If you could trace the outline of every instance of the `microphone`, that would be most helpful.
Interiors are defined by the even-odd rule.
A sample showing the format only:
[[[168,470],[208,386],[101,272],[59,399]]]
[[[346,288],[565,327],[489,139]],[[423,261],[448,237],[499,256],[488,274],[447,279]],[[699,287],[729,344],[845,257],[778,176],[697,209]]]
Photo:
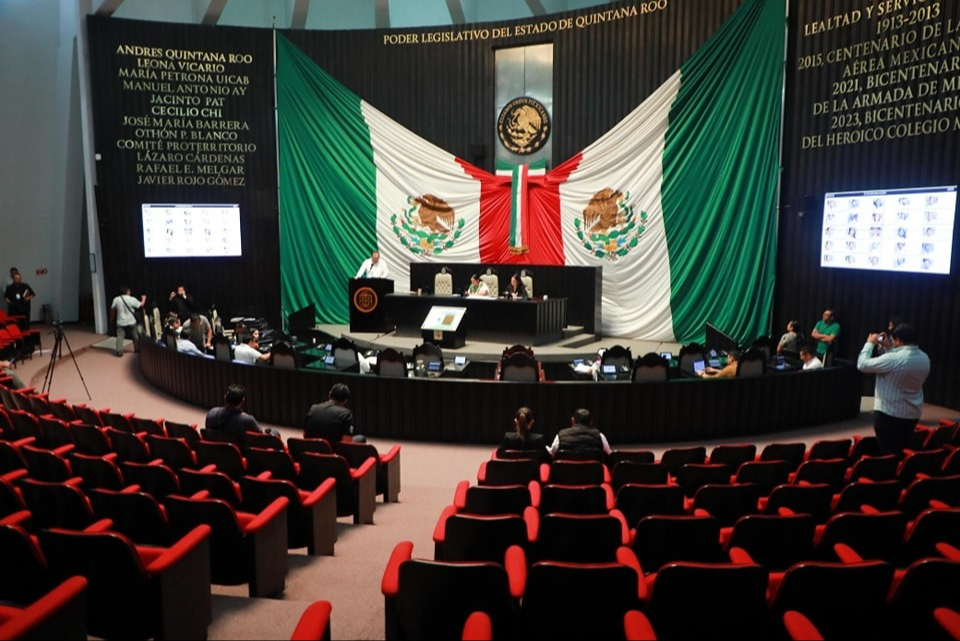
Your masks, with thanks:
[[[372,341],[375,341],[384,336],[388,334],[390,334],[396,331],[396,326],[395,324],[392,328],[386,331],[379,334],[372,339]]]

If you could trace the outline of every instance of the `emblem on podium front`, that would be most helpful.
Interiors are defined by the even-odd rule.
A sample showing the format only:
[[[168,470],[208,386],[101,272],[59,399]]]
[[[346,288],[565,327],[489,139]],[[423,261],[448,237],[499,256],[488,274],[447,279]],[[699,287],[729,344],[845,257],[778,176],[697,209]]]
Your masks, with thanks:
[[[367,287],[361,287],[355,291],[353,298],[353,302],[355,309],[362,313],[371,313],[378,307],[378,296],[374,289]]]

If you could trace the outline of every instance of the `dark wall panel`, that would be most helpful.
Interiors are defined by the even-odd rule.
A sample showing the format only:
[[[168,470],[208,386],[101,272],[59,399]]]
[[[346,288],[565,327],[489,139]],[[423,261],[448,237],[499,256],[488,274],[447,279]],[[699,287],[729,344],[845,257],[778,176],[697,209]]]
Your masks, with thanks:
[[[918,326],[922,346],[932,357],[932,372],[925,388],[927,401],[960,408],[960,387],[955,362],[960,350],[956,319],[960,316],[957,252],[954,247],[951,275],[895,274],[819,267],[823,198],[825,192],[869,189],[953,185],[960,181],[960,134],[957,107],[960,91],[952,86],[960,77],[960,32],[956,31],[960,10],[955,2],[879,3],[868,1],[791,0],[782,182],[774,335],[779,335],[789,318],[801,318],[807,333],[826,306],[834,306],[844,331],[839,355],[854,359],[868,332],[884,328],[890,316],[900,316]],[[910,105],[947,110],[925,115],[895,115],[885,123],[867,122],[889,113],[885,108],[902,108]],[[942,119],[949,124],[945,132],[904,136],[902,128]],[[868,131],[882,140],[844,143],[836,135],[865,136]],[[935,97],[920,95],[923,83],[933,81],[938,86]],[[827,100],[830,112],[816,116],[813,105]],[[872,107],[854,107],[857,98],[878,102]],[[847,110],[835,109],[843,98],[847,98]],[[889,75],[893,71],[904,71],[908,78]]]
[[[94,99],[95,151],[101,156],[97,166],[97,198],[108,301],[122,283],[164,305],[171,290],[183,283],[204,310],[215,304],[223,316],[262,315],[275,323],[279,321],[276,143],[274,113],[272,33],[262,29],[219,28],[89,17],[91,73]],[[215,258],[144,258],[141,203],[240,203],[243,257]]]

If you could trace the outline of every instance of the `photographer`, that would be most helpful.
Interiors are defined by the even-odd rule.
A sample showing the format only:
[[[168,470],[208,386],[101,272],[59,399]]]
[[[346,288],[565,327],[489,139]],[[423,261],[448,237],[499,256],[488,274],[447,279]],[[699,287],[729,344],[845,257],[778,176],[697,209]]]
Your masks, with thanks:
[[[870,333],[858,356],[857,367],[862,372],[876,375],[874,410],[874,428],[882,453],[901,454],[908,444],[921,414],[923,401],[923,385],[930,371],[930,358],[916,345],[917,337],[915,329],[907,323],[900,323],[890,333],[891,349],[880,356],[873,356],[875,347],[880,343],[880,334]]]

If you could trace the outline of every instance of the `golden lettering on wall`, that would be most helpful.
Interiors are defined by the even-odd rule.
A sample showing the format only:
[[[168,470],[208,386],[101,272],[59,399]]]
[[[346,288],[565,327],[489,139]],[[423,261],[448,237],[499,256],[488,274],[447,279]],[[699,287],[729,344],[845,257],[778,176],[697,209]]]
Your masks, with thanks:
[[[808,130],[801,135],[801,149],[810,149],[943,134],[958,129],[955,114],[960,104],[960,27],[955,16],[946,16],[946,6],[940,0],[879,0],[840,14],[802,23],[800,51],[796,61],[797,74],[818,74],[823,94],[806,96],[808,103],[801,108],[809,117]],[[848,29],[850,38],[841,46],[823,46],[821,34]]]
[[[253,64],[254,56],[248,53],[152,47],[127,43],[118,45],[114,52],[118,59],[117,74],[121,91],[147,94],[142,113],[123,115],[121,119],[122,136],[115,141],[116,149],[126,154],[133,167],[140,185],[167,185],[241,187],[246,185],[246,161],[249,154],[257,153],[257,145],[249,140],[250,123],[230,117],[230,101],[245,97],[252,81],[243,66]]]
[[[669,0],[642,0],[628,6],[582,14],[574,17],[519,22],[511,26],[496,28],[475,28],[384,34],[382,44],[389,46],[456,43],[493,40],[507,38],[540,35],[576,29],[583,29],[610,22],[622,20],[664,11],[669,7]]]

